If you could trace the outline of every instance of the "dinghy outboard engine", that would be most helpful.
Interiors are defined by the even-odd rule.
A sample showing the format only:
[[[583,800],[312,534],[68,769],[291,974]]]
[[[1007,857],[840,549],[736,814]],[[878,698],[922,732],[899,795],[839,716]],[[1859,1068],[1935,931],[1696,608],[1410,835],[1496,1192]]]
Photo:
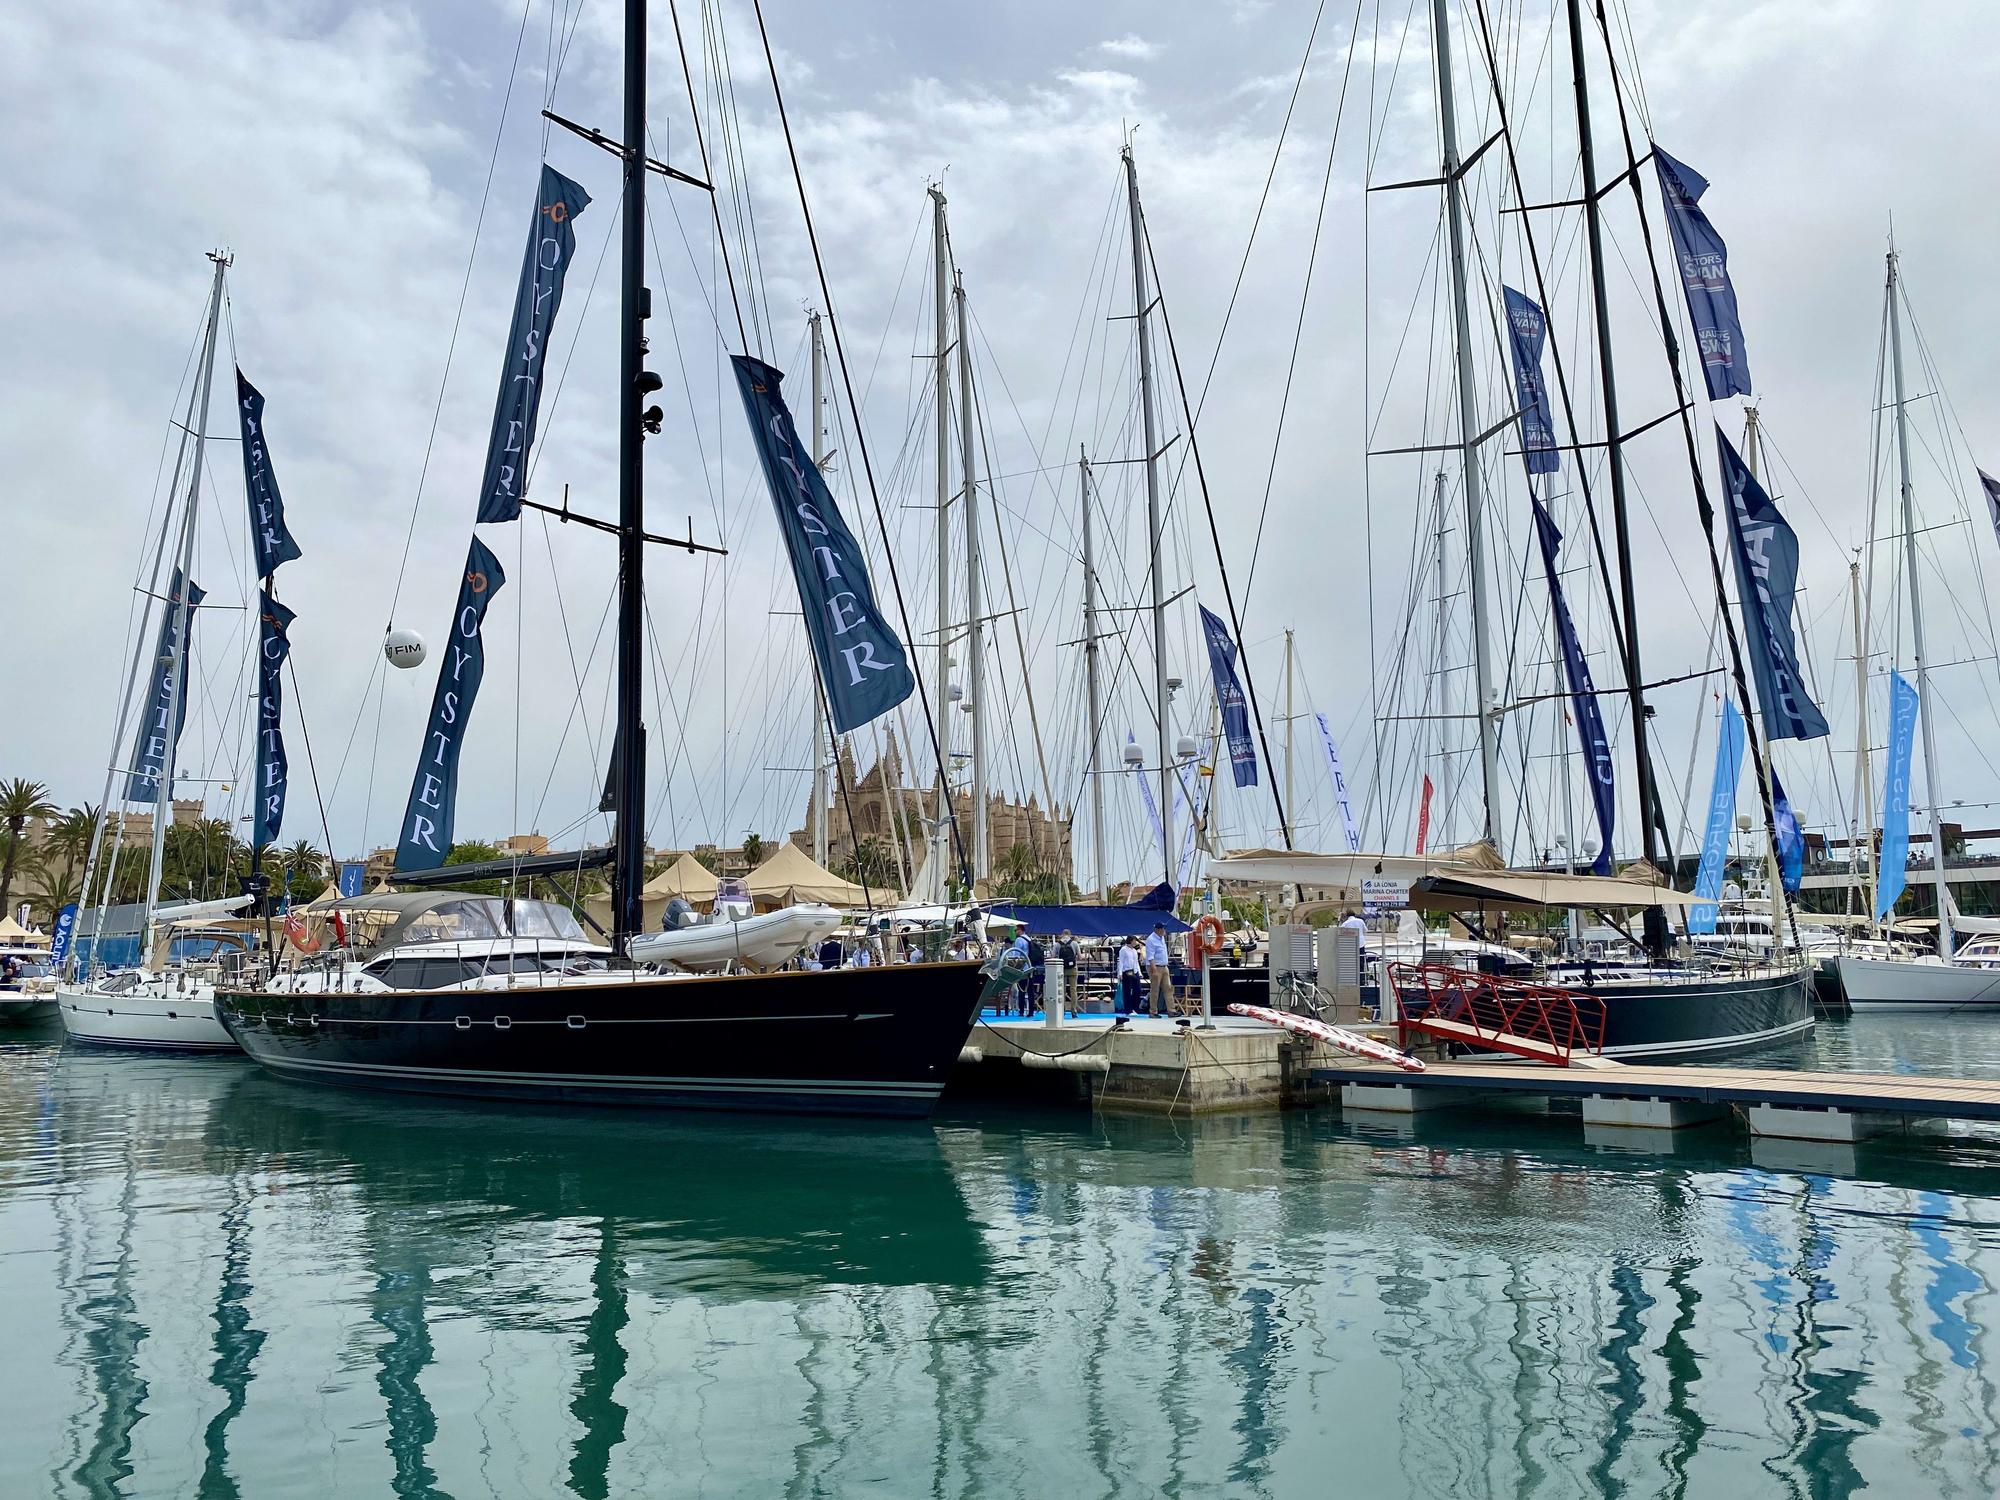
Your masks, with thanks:
[[[980,972],[983,980],[977,1009],[982,1010],[999,1002],[1029,971],[1029,965],[1017,951],[1010,947],[1001,951],[985,961],[981,966]]]

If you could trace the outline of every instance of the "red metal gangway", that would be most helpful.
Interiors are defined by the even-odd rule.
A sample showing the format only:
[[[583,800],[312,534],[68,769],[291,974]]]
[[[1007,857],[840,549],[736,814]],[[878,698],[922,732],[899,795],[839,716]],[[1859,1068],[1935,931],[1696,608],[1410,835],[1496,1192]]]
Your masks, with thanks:
[[[1399,963],[1390,964],[1390,981],[1398,996],[1398,1024],[1407,1047],[1411,1032],[1469,1046],[1510,1053],[1566,1067],[1577,1054],[1601,1055],[1605,1022],[1604,1001],[1595,994],[1536,984],[1438,964]]]

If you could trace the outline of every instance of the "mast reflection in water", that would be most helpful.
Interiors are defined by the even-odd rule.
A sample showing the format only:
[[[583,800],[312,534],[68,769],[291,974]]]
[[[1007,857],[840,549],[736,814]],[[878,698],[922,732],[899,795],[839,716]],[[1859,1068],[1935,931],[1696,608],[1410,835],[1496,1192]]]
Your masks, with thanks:
[[[1724,1134],[1684,1138],[1673,1156],[1578,1143],[1575,1122],[1433,1123],[1370,1134],[1322,1113],[1178,1123],[1043,1115],[837,1125],[493,1108],[295,1088],[229,1060],[101,1058],[28,1036],[0,1045],[0,1264],[8,1269],[7,1359],[0,1361],[0,1494],[781,1495],[1324,1494],[1414,1495],[1624,1493],[1991,1496],[2000,1486],[1992,1359],[2000,1211],[1986,1194],[2000,1140],[1783,1160]],[[1934,1022],[1939,1055],[2000,1072],[1994,1044]],[[1830,1031],[1829,1044],[1868,1054],[1865,1029]]]

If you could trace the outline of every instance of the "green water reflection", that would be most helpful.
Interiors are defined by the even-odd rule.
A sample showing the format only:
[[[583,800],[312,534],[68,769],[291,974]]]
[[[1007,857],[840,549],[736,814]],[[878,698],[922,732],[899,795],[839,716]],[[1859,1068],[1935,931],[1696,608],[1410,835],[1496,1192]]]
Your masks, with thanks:
[[[1575,1119],[1446,1120],[1362,1129],[1323,1112],[1191,1123],[948,1110],[924,1127],[557,1114],[319,1092],[267,1079],[241,1060],[104,1057],[21,1034],[0,1042],[0,1495],[1050,1496],[1995,1495],[2000,1484],[1991,1342],[2000,1272],[1999,1136],[1838,1154],[1694,1132],[1663,1152],[1585,1136]],[[1830,1027],[1813,1046],[1823,1061],[2000,1073],[2000,1046],[1982,1023],[1923,1022],[1924,1031]]]

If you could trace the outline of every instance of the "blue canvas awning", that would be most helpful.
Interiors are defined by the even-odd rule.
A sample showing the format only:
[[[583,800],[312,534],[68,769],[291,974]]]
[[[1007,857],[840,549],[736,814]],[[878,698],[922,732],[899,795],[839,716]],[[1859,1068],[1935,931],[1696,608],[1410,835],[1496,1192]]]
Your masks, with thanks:
[[[1032,905],[1008,902],[996,903],[988,907],[992,914],[1020,922],[1031,934],[1050,935],[1068,929],[1078,937],[1107,937],[1142,936],[1150,933],[1156,923],[1163,924],[1169,933],[1184,933],[1191,929],[1173,913],[1176,900],[1173,888],[1163,882],[1133,904],[1117,906],[1072,905]]]

